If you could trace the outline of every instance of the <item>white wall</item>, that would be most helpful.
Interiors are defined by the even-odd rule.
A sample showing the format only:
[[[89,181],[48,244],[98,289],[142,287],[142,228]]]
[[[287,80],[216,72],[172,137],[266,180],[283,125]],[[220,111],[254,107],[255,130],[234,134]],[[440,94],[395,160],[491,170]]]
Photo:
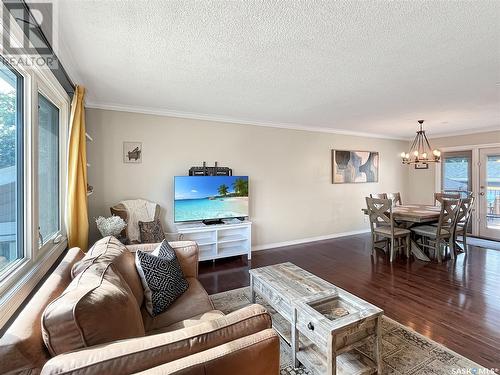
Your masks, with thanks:
[[[409,179],[408,202],[412,203],[433,204],[433,195],[435,191],[435,167],[440,168],[442,164],[434,165],[431,164],[428,170],[416,170],[410,167],[409,174]],[[431,147],[441,149],[448,147],[469,146],[500,143],[500,131],[493,131],[489,132],[478,133],[456,136],[452,136],[430,139]]]
[[[87,109],[87,131],[94,137],[94,142],[88,144],[88,158],[91,165],[88,172],[89,183],[94,186],[94,194],[89,197],[90,218],[109,214],[109,207],[121,200],[140,197],[158,202],[163,207],[162,219],[167,231],[174,231],[172,212],[173,196],[173,176],[186,174],[190,167],[206,161],[209,165],[218,160],[219,165],[232,167],[234,175],[248,175],[250,183],[250,215],[255,225],[253,229],[253,244],[261,247],[276,243],[366,229],[368,225],[361,212],[365,196],[372,192],[389,191],[400,191],[404,199],[408,185],[408,167],[401,165],[399,154],[408,147],[408,142],[323,133],[175,118],[105,110]],[[332,148],[380,151],[380,183],[332,185],[331,180],[331,152]],[[123,164],[122,159],[122,141],[143,141],[143,164]],[[92,239],[96,238],[95,223],[91,222]]]

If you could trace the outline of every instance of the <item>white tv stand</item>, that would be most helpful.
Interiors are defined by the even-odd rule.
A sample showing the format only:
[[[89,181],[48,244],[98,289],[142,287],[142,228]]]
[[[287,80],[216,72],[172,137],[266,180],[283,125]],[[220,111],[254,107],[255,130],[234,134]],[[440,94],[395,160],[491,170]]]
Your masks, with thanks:
[[[200,261],[207,260],[213,260],[232,256],[245,255],[245,253],[250,261],[251,257],[251,226],[252,222],[247,220],[241,221],[237,219],[231,220],[223,220],[225,224],[219,224],[207,225],[200,222],[178,224],[177,229],[180,240],[189,240],[197,242],[200,251],[199,258]]]

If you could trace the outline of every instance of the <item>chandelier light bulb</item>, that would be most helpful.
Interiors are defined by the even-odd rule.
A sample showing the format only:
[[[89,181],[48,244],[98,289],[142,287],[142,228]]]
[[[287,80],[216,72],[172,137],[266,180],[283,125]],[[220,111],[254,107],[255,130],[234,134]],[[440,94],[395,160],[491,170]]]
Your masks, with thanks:
[[[418,157],[418,151],[414,151],[414,156],[417,157]]]
[[[404,152],[401,153],[401,158],[405,158],[406,157],[406,153]]]
[[[406,153],[405,158],[408,159],[409,159],[410,156],[409,153]]]
[[[427,157],[427,153],[424,152],[422,155],[422,156],[425,160]]]

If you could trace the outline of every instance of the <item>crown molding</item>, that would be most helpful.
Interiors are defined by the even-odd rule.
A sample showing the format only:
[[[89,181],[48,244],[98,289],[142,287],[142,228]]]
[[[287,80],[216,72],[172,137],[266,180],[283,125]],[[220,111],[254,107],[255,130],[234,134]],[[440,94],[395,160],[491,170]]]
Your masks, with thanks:
[[[97,103],[93,101],[86,101],[85,107],[87,108],[125,112],[186,119],[191,119],[207,121],[266,127],[293,130],[334,134],[371,138],[375,138],[393,140],[409,141],[413,140],[414,136],[408,137],[398,137],[375,133],[360,132],[341,129],[334,129],[326,127],[309,126],[300,124],[256,121],[224,116],[178,111],[147,107],[123,105],[111,103]],[[475,129],[470,129],[459,131],[436,133],[426,132],[430,139],[472,134],[500,130],[500,125]]]
[[[161,109],[144,107],[102,103],[96,103],[92,101],[87,101],[85,107],[88,108],[135,113],[169,117],[202,120],[207,121],[257,126],[284,129],[313,132],[317,132],[371,138],[376,138],[394,140],[408,141],[410,138],[402,137],[397,137],[374,133],[359,132],[339,129],[333,129],[325,127],[309,126],[299,124],[255,121],[223,116],[187,112],[183,112]]]
[[[499,131],[500,131],[500,125],[494,125],[496,126],[485,127],[474,129],[468,129],[460,131],[456,131],[440,133],[431,133],[427,132],[428,137],[432,140],[433,139],[443,138],[453,136],[469,135],[488,132]]]

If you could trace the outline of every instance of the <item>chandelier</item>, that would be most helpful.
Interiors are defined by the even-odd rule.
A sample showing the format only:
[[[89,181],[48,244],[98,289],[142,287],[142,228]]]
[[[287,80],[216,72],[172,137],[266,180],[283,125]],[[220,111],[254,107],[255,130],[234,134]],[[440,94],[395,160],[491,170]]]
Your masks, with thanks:
[[[423,129],[423,124],[424,120],[419,120],[419,129],[416,133],[416,136],[408,152],[402,152],[401,156],[403,164],[421,164],[434,163],[440,162],[441,152],[436,149],[433,150],[429,142]]]

